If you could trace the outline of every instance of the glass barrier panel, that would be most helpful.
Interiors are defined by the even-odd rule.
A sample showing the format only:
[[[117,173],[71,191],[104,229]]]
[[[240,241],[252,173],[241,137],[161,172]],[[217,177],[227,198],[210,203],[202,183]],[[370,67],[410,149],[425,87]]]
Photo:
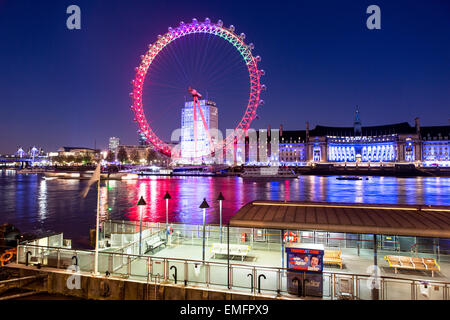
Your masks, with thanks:
[[[251,267],[238,266],[234,265],[233,264],[232,273],[232,287],[235,288],[245,288],[250,290],[252,285],[252,281],[251,283],[252,278],[249,274],[253,275],[253,271]],[[252,280],[255,281],[255,279]]]
[[[77,251],[78,263],[79,268],[80,266],[80,271],[85,272],[92,272],[93,270],[92,260],[94,256],[94,253],[83,251]]]
[[[127,260],[126,255],[120,254],[112,254],[112,264],[113,266],[112,273],[119,274],[127,274],[128,270],[127,269]]]
[[[385,279],[384,282],[384,300],[411,300],[415,298],[412,295],[412,281],[407,280]]]
[[[206,285],[206,269],[205,265],[201,262],[188,262],[187,271],[188,269],[188,277],[187,275],[188,284],[196,283],[197,284],[202,284]]]
[[[130,276],[147,277],[147,262],[148,258],[143,256],[132,256],[131,259],[131,272]]]
[[[278,287],[278,270],[268,269],[256,269],[256,285],[257,287],[260,282],[260,287],[261,293],[266,293],[269,291],[272,293],[277,291]],[[255,289],[258,290],[258,287]]]
[[[108,271],[111,272],[109,269],[109,258],[110,254],[109,253],[105,253],[99,252],[98,255],[98,272],[101,274],[105,274],[107,270]]]
[[[422,283],[416,283],[415,286],[417,300],[444,300],[444,294],[446,289],[444,284],[432,284],[424,282]]]
[[[217,264],[211,263],[209,264],[210,268],[210,284],[216,286],[221,286],[226,287],[228,283],[227,280],[227,265],[225,264]]]
[[[27,250],[25,246],[21,245],[20,244],[17,248],[17,259],[18,263],[25,263],[25,258],[26,260],[25,254]]]
[[[159,275],[159,279],[164,280],[165,278],[165,259],[151,258],[150,265],[150,278],[154,281],[157,276]]]
[[[59,257],[59,268],[64,269],[66,269],[75,264],[76,259],[72,259],[75,255],[73,250],[60,250]]]
[[[333,299],[333,297],[331,295],[331,286],[332,282],[331,278],[331,274],[325,274],[324,272],[323,277],[323,298],[326,299]]]
[[[288,279],[287,276],[287,271],[283,269],[280,270],[280,276],[279,274],[280,280],[280,286],[281,294],[286,294],[288,293],[287,284]]]
[[[179,284],[184,283],[185,277],[185,266],[184,261],[173,260],[169,260],[169,266],[168,264],[169,270],[169,281],[174,283],[175,281],[175,275],[176,273],[177,284]]]
[[[357,290],[355,290],[357,294],[356,298],[358,299],[365,300],[372,300],[372,291],[370,287],[370,277],[368,276],[357,276],[357,281],[356,279],[357,286]]]

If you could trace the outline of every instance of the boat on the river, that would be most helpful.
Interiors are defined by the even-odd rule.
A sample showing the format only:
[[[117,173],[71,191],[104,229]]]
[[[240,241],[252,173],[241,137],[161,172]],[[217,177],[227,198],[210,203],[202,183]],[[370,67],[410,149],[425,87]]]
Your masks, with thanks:
[[[362,177],[356,176],[344,176],[342,177],[338,177],[335,179],[340,180],[362,180]]]
[[[242,178],[247,179],[267,179],[271,180],[282,179],[293,179],[298,178],[298,174],[297,174],[291,169],[283,167],[261,167],[251,168],[247,167],[241,175]]]

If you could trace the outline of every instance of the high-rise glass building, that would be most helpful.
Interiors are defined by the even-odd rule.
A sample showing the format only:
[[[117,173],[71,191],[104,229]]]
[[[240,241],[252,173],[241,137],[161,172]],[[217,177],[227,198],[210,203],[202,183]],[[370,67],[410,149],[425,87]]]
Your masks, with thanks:
[[[113,152],[115,156],[116,159],[117,157],[118,148],[120,144],[120,139],[116,137],[110,137],[109,142],[109,150]]]
[[[143,132],[139,132],[138,135],[138,142],[140,146],[144,146],[148,144],[147,142],[147,138]]]
[[[182,109],[181,120],[181,157],[180,162],[189,163],[207,163],[211,155],[211,146],[210,141],[201,116],[199,111],[197,108],[197,118],[194,124],[194,102],[195,101],[187,101]],[[211,137],[212,143],[215,144],[218,140],[218,109],[215,102],[207,100],[199,100],[200,107],[204,116],[207,127]],[[195,149],[194,132],[194,125],[197,127],[197,140],[196,147]]]

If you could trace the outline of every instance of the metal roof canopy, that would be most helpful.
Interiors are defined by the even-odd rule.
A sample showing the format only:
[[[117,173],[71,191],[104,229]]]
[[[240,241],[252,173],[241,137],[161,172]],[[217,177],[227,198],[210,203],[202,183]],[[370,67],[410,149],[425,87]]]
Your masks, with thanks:
[[[271,229],[284,229],[311,230],[346,233],[375,234],[443,238],[450,238],[450,206],[423,206],[376,204],[361,204],[313,202],[253,201],[242,207],[230,220],[230,226]]]

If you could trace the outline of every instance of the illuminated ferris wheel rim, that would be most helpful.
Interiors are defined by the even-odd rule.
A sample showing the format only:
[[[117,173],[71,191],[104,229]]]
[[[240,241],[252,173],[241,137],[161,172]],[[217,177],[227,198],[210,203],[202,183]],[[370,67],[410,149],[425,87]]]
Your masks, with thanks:
[[[136,74],[135,78],[132,82],[133,86],[133,91],[130,95],[133,101],[131,108],[133,110],[135,117],[134,121],[138,123],[139,129],[146,137],[148,142],[150,142],[161,152],[170,156],[171,150],[168,144],[163,141],[156,135],[147,122],[143,109],[142,95],[143,91],[143,86],[148,69],[158,54],[169,44],[177,39],[190,34],[201,33],[208,33],[222,38],[226,40],[236,48],[243,58],[248,69],[250,80],[250,94],[247,106],[243,116],[233,133],[225,138],[224,144],[227,145],[233,142],[235,138],[239,140],[243,133],[247,131],[251,122],[255,118],[257,107],[264,102],[259,97],[262,90],[265,90],[265,85],[260,85],[260,77],[265,74],[263,70],[258,70],[257,63],[262,59],[258,56],[254,57],[251,52],[253,48],[253,44],[246,45],[244,41],[246,35],[242,33],[239,36],[234,33],[235,27],[232,25],[228,28],[223,27],[223,23],[220,19],[217,24],[211,23],[207,17],[204,22],[199,22],[194,18],[190,24],[180,23],[180,27],[174,28],[170,28],[166,34],[158,36],[158,40],[154,44],[150,45],[146,54],[141,56],[141,63],[136,69]],[[214,149],[219,150],[222,146],[214,146]]]

